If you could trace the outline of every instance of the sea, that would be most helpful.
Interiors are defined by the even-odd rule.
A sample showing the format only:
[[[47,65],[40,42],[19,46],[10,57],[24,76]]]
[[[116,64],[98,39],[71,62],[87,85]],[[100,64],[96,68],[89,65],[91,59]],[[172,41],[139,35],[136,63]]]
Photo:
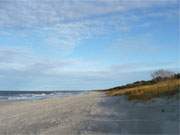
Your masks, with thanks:
[[[85,91],[0,91],[0,101],[8,101],[6,100],[10,101],[25,100],[33,100],[44,99],[52,97],[63,97],[73,95],[82,94],[80,93],[85,93]]]

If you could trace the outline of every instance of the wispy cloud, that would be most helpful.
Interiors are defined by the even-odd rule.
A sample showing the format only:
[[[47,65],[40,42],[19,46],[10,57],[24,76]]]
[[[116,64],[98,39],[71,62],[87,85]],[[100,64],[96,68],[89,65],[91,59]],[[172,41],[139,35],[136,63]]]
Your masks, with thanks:
[[[24,48],[9,48],[5,47],[7,48],[0,48],[0,69],[6,71],[10,70],[9,71],[13,70],[19,72],[26,72],[42,73],[42,72],[47,70],[50,68],[52,68],[57,67],[62,68],[67,65],[76,63],[74,61],[68,60],[67,59],[63,61],[64,60],[55,61],[45,58],[37,58],[37,56],[34,56],[30,49]]]
[[[153,6],[157,6],[161,7],[169,5],[173,5],[177,4],[177,0],[151,0],[147,1],[141,0],[132,0],[128,1],[120,0],[122,1],[115,0],[107,1],[109,0],[90,1],[86,1],[66,0],[68,1],[58,0],[8,0],[4,1],[0,1],[0,25],[1,29],[6,28],[19,30],[28,29],[28,31],[35,29],[34,36],[43,36],[43,40],[39,42],[52,46],[57,47],[61,50],[71,52],[78,44],[80,42],[89,38],[97,36],[104,36],[116,31],[121,32],[127,32],[133,28],[131,27],[142,26],[147,26],[151,24],[146,25],[147,23],[143,25],[139,20],[140,15],[133,13],[127,13],[127,11],[132,11],[136,9],[144,10],[149,8]],[[28,32],[22,32],[21,37],[23,34],[25,39],[30,36]],[[152,17],[154,13],[147,13]],[[161,12],[155,15],[164,15]],[[4,31],[1,31],[0,34],[4,34]],[[139,22],[141,24],[136,24]],[[6,35],[8,34],[6,31]]]
[[[56,61],[48,59],[37,58],[37,57],[32,55],[31,51],[27,51],[26,49],[6,48],[0,48],[0,79],[1,89],[19,89],[23,90],[27,88],[31,90],[34,89],[42,89],[46,90],[53,89],[60,89],[64,88],[71,89],[83,89],[87,88],[91,89],[98,88],[110,87],[113,85],[118,85],[127,82],[135,81],[137,76],[145,80],[148,76],[143,76],[144,73],[148,73],[156,69],[162,68],[171,69],[176,67],[175,63],[171,62],[165,63],[160,63],[162,62],[152,64],[148,63],[129,63],[109,66],[104,68],[100,67],[100,64],[96,63],[96,61],[90,62],[85,61],[81,60],[75,60],[67,59]],[[105,82],[109,82],[105,85],[104,84]],[[6,55],[10,53],[12,55]]]
[[[86,1],[66,0],[68,1],[62,0],[44,0],[42,3],[42,0],[5,0],[7,1],[2,0],[0,6],[0,15],[1,13],[0,21],[0,25],[3,26],[20,26],[18,27],[24,26],[26,27],[35,25],[38,26],[55,25],[63,22],[67,22],[73,20],[95,16],[101,16],[99,15],[109,14],[117,12],[123,12],[129,10],[140,8],[145,8],[150,7],[156,5],[173,4],[177,4],[178,1],[174,0],[150,0],[146,1],[142,0],[134,0],[126,1],[122,0],[120,1],[116,0],[106,1],[108,0],[90,1]]]

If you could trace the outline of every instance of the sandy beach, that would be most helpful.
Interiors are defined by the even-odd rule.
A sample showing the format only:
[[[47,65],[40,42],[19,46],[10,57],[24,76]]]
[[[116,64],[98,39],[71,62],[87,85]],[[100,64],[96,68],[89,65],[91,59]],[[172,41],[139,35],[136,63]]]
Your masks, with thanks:
[[[82,94],[60,98],[52,98],[41,100],[26,101],[8,102],[0,102],[0,135],[114,135],[139,134],[179,134],[179,100],[173,99],[157,99],[147,102],[149,103],[133,102],[127,101],[126,97],[122,96],[118,97],[108,97],[102,92],[89,92],[91,93]]]

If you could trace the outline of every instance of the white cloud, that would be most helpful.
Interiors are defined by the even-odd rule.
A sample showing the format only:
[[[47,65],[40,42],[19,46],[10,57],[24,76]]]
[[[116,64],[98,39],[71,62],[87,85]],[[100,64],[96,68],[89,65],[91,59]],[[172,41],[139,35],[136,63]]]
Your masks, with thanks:
[[[130,1],[122,0],[114,0],[108,1],[110,0],[91,1],[87,1],[67,0],[69,1],[63,0],[11,0],[7,0],[5,1],[1,1],[0,4],[0,15],[1,13],[0,21],[0,25],[3,26],[20,26],[18,27],[25,26],[30,27],[35,25],[36,26],[40,26],[55,25],[63,22],[85,18],[94,16],[98,16],[106,14],[108,14],[116,12],[126,12],[124,11],[140,8],[144,8],[151,7],[155,5],[173,4],[177,4],[177,0],[150,0],[146,1],[142,0],[128,0]]]
[[[106,36],[111,33],[115,31],[121,33],[130,31],[133,27],[137,26],[141,26],[144,24],[137,24],[141,18],[139,14],[131,13],[130,14],[127,12],[136,9],[140,9],[142,10],[150,8],[154,6],[174,5],[177,4],[177,0],[150,0],[146,1],[142,0],[128,0],[130,1],[122,0],[94,0],[90,1],[64,0],[7,0],[5,1],[0,1],[0,25],[1,29],[6,29],[0,31],[0,35],[8,35],[8,32],[4,33],[8,28],[11,29],[19,30],[19,38],[28,38],[32,33],[28,32],[33,30],[34,37],[40,39],[39,36],[43,36],[42,42],[41,40],[39,44],[42,44],[58,48],[60,49],[62,53],[71,53],[76,46],[82,41],[92,37],[102,36]],[[150,11],[149,16],[154,16]],[[174,11],[173,11],[170,11],[172,16]],[[145,12],[142,16],[148,14]],[[146,25],[148,23],[145,24],[147,27],[151,24]],[[9,32],[9,36],[11,36],[11,32]],[[162,12],[157,13],[162,15]],[[22,30],[27,29],[26,31]]]
[[[20,48],[0,48],[0,69],[3,70],[14,70],[18,72],[41,72],[44,70],[54,67],[61,67],[61,68],[69,64],[73,64],[73,62],[69,60],[65,60],[55,61],[44,58],[37,58],[37,56],[34,56],[32,52],[27,48],[23,49],[25,48],[18,49]]]
[[[84,61],[83,59],[79,59],[65,58],[56,60],[47,58],[41,58],[35,55],[33,55],[32,51],[26,48],[20,48],[22,49],[14,48],[9,48],[5,47],[7,48],[0,48],[0,70],[3,71],[7,71],[3,73],[5,74],[9,72],[14,71],[18,73],[25,73],[28,75],[34,74],[35,76],[38,75],[45,75],[58,76],[64,74],[64,73],[67,74],[83,72],[94,71],[99,70],[98,67],[100,67],[100,64],[96,63],[96,61]]]
[[[176,63],[168,62],[170,63],[156,63],[152,64],[148,63],[129,63],[107,67],[102,68],[101,63],[81,60],[71,59],[67,59],[56,61],[48,59],[41,59],[34,56],[32,54],[29,50],[29,54],[25,53],[27,49],[4,48],[0,50],[1,57],[0,55],[0,81],[1,89],[15,89],[26,90],[27,88],[31,90],[46,90],[55,89],[55,90],[67,88],[72,90],[77,89],[89,89],[110,87],[118,85],[125,83],[134,81],[138,78],[145,79],[148,77],[148,73],[156,69],[163,68],[172,69],[176,67]],[[12,55],[7,56],[7,53]],[[146,76],[143,75],[146,73]]]

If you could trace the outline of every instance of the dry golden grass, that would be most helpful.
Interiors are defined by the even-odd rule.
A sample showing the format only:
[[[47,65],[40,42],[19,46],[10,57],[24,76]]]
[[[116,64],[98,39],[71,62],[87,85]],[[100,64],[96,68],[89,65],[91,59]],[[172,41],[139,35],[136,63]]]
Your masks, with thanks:
[[[137,86],[130,88],[113,89],[106,91],[107,95],[112,96],[127,95],[129,100],[137,99],[142,100],[148,100],[153,98],[154,97],[158,97],[164,95],[166,95],[170,96],[175,94],[179,92],[180,88],[180,79],[168,79],[170,80],[166,80],[158,82],[154,84],[148,85],[143,85]]]

